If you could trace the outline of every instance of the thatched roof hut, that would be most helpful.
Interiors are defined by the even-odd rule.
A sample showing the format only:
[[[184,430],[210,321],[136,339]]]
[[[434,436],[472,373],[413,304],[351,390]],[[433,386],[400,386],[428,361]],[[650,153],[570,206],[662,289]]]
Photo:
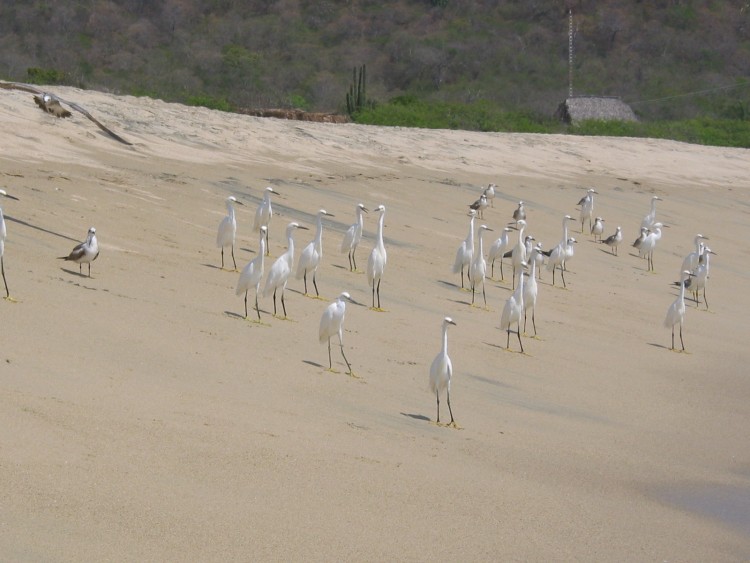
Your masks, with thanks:
[[[603,120],[638,121],[632,109],[618,97],[588,96],[574,96],[567,99],[558,106],[555,117],[567,123],[575,124],[585,120]]]

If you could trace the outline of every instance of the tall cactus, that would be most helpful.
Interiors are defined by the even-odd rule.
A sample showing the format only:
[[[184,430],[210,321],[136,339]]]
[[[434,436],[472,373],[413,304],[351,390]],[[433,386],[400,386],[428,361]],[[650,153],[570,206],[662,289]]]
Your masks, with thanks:
[[[346,96],[347,112],[350,116],[365,107],[367,98],[366,97],[366,66],[363,64],[358,70],[355,66],[353,70],[353,76],[352,83]]]

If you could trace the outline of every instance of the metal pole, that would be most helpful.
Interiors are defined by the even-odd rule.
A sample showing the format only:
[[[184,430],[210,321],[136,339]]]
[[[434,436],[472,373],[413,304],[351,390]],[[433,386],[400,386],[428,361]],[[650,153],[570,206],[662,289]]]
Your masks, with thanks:
[[[569,67],[568,80],[569,78],[568,96],[569,98],[573,96],[573,23],[572,8],[569,8]]]

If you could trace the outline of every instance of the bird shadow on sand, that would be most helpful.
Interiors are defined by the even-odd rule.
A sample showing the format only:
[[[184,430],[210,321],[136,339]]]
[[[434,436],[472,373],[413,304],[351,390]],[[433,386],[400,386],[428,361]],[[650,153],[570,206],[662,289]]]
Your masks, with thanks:
[[[62,271],[74,276],[85,279],[96,279],[91,276],[90,277],[87,273],[77,272],[71,269],[63,268],[61,268]],[[97,289],[95,288],[87,288],[90,289]]]
[[[403,416],[418,420],[429,422],[432,421],[430,420],[432,419],[427,416],[419,414],[407,413],[401,412],[400,414]]]
[[[302,362],[306,364],[323,370],[326,369],[322,364],[315,362],[311,360],[302,360]]]
[[[459,286],[459,285],[455,283],[444,280],[437,280],[439,284],[458,289],[464,289],[460,287]]]
[[[679,348],[675,348],[673,349],[664,345],[658,343],[650,342],[648,344],[653,347],[680,354],[689,354],[690,352],[686,350],[683,350]]]
[[[246,321],[249,325],[260,326],[270,326],[270,324],[262,320],[258,320],[255,309],[253,309],[248,311],[248,318],[244,317],[242,314],[231,311],[225,310],[224,313],[227,317],[242,321]],[[269,313],[265,311],[261,310],[262,313],[269,315]]]
[[[60,238],[74,242],[79,242],[79,240],[73,237],[68,236],[30,223],[22,220],[20,220],[6,214],[4,218],[8,221],[34,229]]]

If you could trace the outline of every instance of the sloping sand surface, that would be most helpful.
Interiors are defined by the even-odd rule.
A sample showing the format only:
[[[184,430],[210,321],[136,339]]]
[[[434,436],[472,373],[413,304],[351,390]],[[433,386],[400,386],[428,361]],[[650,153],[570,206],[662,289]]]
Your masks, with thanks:
[[[497,134],[322,124],[257,118],[69,88],[53,91],[81,105],[134,145],[117,144],[78,112],[65,121],[40,112],[27,92],[0,90],[0,186],[20,200],[0,199],[8,227],[3,266],[14,302],[0,300],[0,544],[4,559],[58,561],[400,560],[489,561],[733,561],[750,559],[750,381],[748,365],[750,151],[652,140]],[[484,212],[485,251],[509,221],[519,199],[527,203],[528,232],[548,250],[559,242],[563,215],[572,214],[571,233],[578,241],[562,287],[543,270],[536,313],[537,339],[523,335],[525,354],[499,328],[501,309],[511,293],[511,266],[504,262],[505,281],[486,280],[487,305],[474,307],[451,268],[457,248],[468,232],[467,207],[490,181],[499,185],[494,205]],[[240,269],[257,254],[254,211],[267,185],[276,189],[266,269],[285,250],[284,225],[295,220],[311,229],[296,233],[296,254],[313,238],[317,209],[328,210],[317,282],[323,301],[303,295],[303,281],[290,279],[284,300],[290,320],[272,317],[273,299],[260,296],[262,324],[245,321],[243,299],[234,295],[239,273],[222,270],[215,236],[229,194],[240,200],[235,258]],[[360,201],[372,210],[383,203],[388,261],[380,289],[383,312],[370,310],[372,295],[364,273],[351,273],[339,243]],[[673,284],[696,233],[705,234],[713,251],[706,303],[687,300],[684,353],[672,352],[663,319],[678,290]],[[459,429],[435,425],[436,402],[428,390],[428,367],[440,348],[440,322],[447,314],[455,320],[448,339],[454,370],[450,401]],[[322,310],[343,290],[358,303],[347,306],[343,346],[358,378],[348,376],[335,339],[330,373],[326,346],[317,341]],[[621,224],[625,239],[616,256],[581,230],[576,203],[591,186],[597,188],[594,213],[605,218],[605,237]],[[659,195],[658,218],[668,226],[654,254],[655,273],[630,248],[653,195]],[[102,251],[90,270],[55,258],[68,254],[94,225]],[[370,212],[356,259],[362,271],[375,241],[376,214]],[[443,398],[440,419],[450,420]]]

